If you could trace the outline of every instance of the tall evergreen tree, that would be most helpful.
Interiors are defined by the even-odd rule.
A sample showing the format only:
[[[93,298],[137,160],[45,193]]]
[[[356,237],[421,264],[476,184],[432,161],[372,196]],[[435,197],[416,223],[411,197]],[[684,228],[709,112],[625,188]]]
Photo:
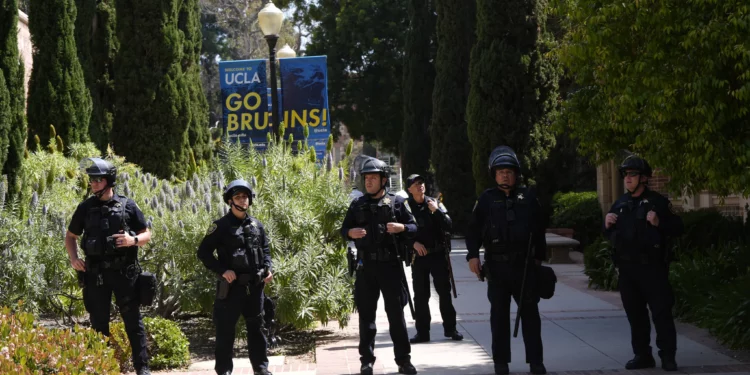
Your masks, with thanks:
[[[202,46],[202,25],[200,19],[200,11],[198,0],[187,0],[182,2],[180,20],[184,20],[179,26],[185,37],[184,42],[184,53],[181,64],[185,73],[185,79],[189,95],[188,99],[190,103],[189,143],[197,162],[211,158],[209,123],[209,109],[207,100],[203,90],[200,76],[201,72],[200,62]]]
[[[494,184],[487,171],[487,161],[492,148],[503,144],[512,147],[521,158],[524,176],[533,176],[538,165],[545,159],[554,143],[550,128],[551,118],[555,110],[557,95],[557,69],[543,56],[551,47],[551,40],[545,27],[547,0],[477,0],[477,41],[471,53],[470,78],[471,88],[467,105],[468,135],[473,147],[472,161],[477,193]]]
[[[199,134],[207,121],[206,105],[196,104],[196,90],[201,90],[197,66],[200,47],[200,36],[197,9],[193,0],[185,2],[174,0],[118,0],[116,4],[117,22],[117,37],[120,42],[115,68],[116,113],[112,136],[115,150],[132,162],[139,164],[147,171],[164,178],[176,177],[183,178],[188,174],[191,137],[197,145],[195,158],[205,152],[205,148],[201,148],[199,140],[208,138]]]
[[[118,45],[115,35],[115,15],[114,0],[76,0],[77,14],[75,31],[78,56],[83,69],[85,81],[92,100],[92,109],[89,127],[89,134],[91,139],[101,151],[105,151],[110,140],[110,134],[113,124],[114,102],[114,94],[113,67]]]
[[[466,106],[469,93],[469,58],[475,38],[474,32],[476,5],[475,0],[437,0],[437,33],[438,47],[435,62],[436,75],[432,99],[433,103],[432,122],[430,129],[432,152],[431,158],[435,171],[435,177],[437,184],[444,196],[444,203],[451,213],[454,224],[454,232],[463,233],[474,201],[474,177],[472,173],[472,148],[467,135]]]
[[[435,24],[434,10],[431,0],[408,0],[409,27],[406,39],[403,82],[403,135],[400,142],[401,167],[404,177],[414,173],[424,174],[427,179],[431,181],[430,162],[430,143],[429,128],[432,111],[432,102],[431,98],[435,74],[433,63],[434,59],[434,51],[433,47]]]
[[[74,0],[30,0],[29,27],[32,41],[34,45],[33,64],[29,85],[28,122],[31,140],[37,134],[43,141],[48,137],[50,124],[54,126],[66,145],[89,140],[88,129],[92,107],[91,98],[85,84],[83,73],[77,54],[74,33],[74,23],[77,11]]]
[[[25,148],[26,128],[26,120],[25,116],[26,110],[25,99],[24,66],[19,56],[17,33],[18,27],[18,5],[17,0],[0,0],[0,70],[3,74],[8,97],[7,102],[8,107],[6,121],[6,127],[2,129],[0,144],[4,155],[0,160],[0,170],[9,176],[10,186],[15,187],[14,179],[21,162]]]
[[[6,84],[3,71],[0,69],[0,166],[4,165],[7,158],[9,143],[8,135],[10,130],[12,115],[11,109],[9,103],[10,96]],[[0,196],[0,201],[2,201],[4,197]]]

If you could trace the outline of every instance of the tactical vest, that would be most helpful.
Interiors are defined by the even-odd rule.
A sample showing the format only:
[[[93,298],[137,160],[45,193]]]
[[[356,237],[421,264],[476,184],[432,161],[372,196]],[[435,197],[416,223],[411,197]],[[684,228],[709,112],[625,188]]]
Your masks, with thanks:
[[[663,258],[662,237],[657,228],[649,224],[646,219],[648,212],[655,209],[655,205],[648,200],[647,196],[642,199],[629,199],[616,205],[613,211],[618,217],[612,241],[615,247],[615,254],[619,261],[625,262],[644,263]]]
[[[520,254],[524,254],[528,246],[530,236],[533,230],[532,215],[532,198],[524,187],[514,190],[507,198],[503,193],[500,199],[494,199],[491,203],[489,219],[485,225],[484,236],[485,249],[489,259],[512,261]]]
[[[83,239],[83,248],[85,255],[93,260],[110,260],[127,256],[127,248],[117,248],[113,235],[118,233],[122,230],[128,233],[129,229],[126,220],[125,211],[127,198],[114,194],[112,199],[94,207],[89,207],[85,220],[85,229]]]
[[[235,231],[232,236],[228,239],[227,247],[230,249],[231,253],[229,268],[237,273],[254,273],[258,270],[264,267],[264,257],[260,229],[256,220],[248,217]]]
[[[416,240],[422,243],[427,248],[428,252],[438,252],[445,249],[440,248],[440,242],[437,238],[442,235],[440,226],[435,221],[435,215],[430,210],[428,206],[428,199],[435,199],[425,195],[424,202],[421,204],[416,203],[416,201],[410,198],[409,203],[418,228],[417,233]]]
[[[389,261],[396,258],[396,240],[395,236],[387,232],[387,223],[397,221],[395,217],[395,210],[393,206],[395,200],[395,196],[391,194],[387,194],[377,202],[366,199],[361,200],[354,209],[354,213],[355,221],[357,226],[365,229],[367,233],[365,237],[355,240],[355,244],[358,250],[358,257],[364,257],[369,260],[385,261]]]

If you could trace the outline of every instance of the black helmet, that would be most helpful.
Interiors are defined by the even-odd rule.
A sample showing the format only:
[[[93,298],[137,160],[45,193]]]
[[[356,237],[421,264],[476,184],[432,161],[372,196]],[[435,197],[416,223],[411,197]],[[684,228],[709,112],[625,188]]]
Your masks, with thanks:
[[[521,171],[521,166],[514,150],[507,146],[498,146],[490,154],[488,165],[488,171],[493,179],[495,178],[494,171],[495,168],[509,168],[514,169],[519,176]]]
[[[81,168],[83,168],[88,176],[100,176],[105,177],[108,187],[114,186],[116,181],[117,172],[117,168],[110,162],[100,158],[85,158],[80,163]]]
[[[249,198],[249,205],[252,205],[255,195],[255,194],[250,184],[246,181],[242,179],[238,179],[233,181],[226,187],[222,197],[225,202],[229,202],[235,194],[236,194],[240,191],[245,191]]]
[[[389,176],[388,175],[388,167],[385,162],[375,158],[371,157],[362,163],[362,166],[360,170],[360,175],[371,173],[378,173],[385,177]]]
[[[409,176],[406,181],[405,189],[408,190],[414,182],[418,180],[422,180],[424,182],[425,180],[421,175],[417,174],[413,174]]]
[[[634,155],[630,155],[624,159],[618,168],[620,173],[621,177],[624,177],[627,170],[635,170],[644,175],[648,177],[652,177],[652,170],[650,166],[646,160],[638,156]]]

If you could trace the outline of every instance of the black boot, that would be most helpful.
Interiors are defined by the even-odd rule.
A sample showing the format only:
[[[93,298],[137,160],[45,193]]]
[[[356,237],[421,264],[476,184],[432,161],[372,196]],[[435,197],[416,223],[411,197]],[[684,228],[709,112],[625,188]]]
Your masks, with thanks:
[[[256,371],[254,371],[254,375],[273,375],[271,372],[264,368]]]
[[[625,368],[629,370],[638,369],[651,368],[655,367],[655,361],[653,356],[649,355],[645,356],[641,355],[636,355],[633,359],[627,362]]]
[[[662,357],[661,362],[662,368],[666,371],[677,371],[677,364],[674,357]]]
[[[360,374],[362,375],[372,375],[373,373],[373,363],[365,363],[361,365]]]
[[[455,329],[451,332],[446,331],[444,334],[444,336],[450,338],[455,341],[460,341],[464,339],[463,335],[456,330]]]
[[[509,367],[507,363],[495,363],[494,366],[494,370],[496,375],[505,375],[509,374]]]
[[[398,372],[402,374],[417,374],[417,371],[410,361],[407,361],[402,364],[398,366]]]
[[[145,365],[140,368],[136,370],[136,374],[139,375],[151,375],[151,373],[149,367],[146,365]]]
[[[530,366],[530,372],[533,374],[538,375],[542,375],[547,373],[546,368],[543,363],[531,363]]]
[[[419,343],[428,342],[430,341],[430,337],[429,334],[425,334],[421,333],[418,332],[416,335],[409,340],[411,344],[415,344]]]

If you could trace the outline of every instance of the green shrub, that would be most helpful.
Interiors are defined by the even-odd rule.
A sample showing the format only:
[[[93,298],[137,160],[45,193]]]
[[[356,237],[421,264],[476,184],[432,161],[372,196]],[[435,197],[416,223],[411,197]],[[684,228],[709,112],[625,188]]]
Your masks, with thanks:
[[[574,238],[580,242],[583,249],[593,242],[602,232],[603,218],[601,207],[598,200],[596,192],[575,192],[561,193],[557,192],[553,197],[552,204],[553,212],[550,224],[551,227],[562,228],[571,228],[575,230]]]
[[[584,249],[584,272],[589,278],[589,287],[594,287],[595,289],[612,290],[617,290],[618,286],[618,272],[612,260],[613,249],[609,242],[601,235],[592,243]]]
[[[184,367],[189,364],[190,357],[188,340],[175,322],[161,318],[155,318],[145,317],[143,321],[147,336],[147,348],[150,360],[149,367],[155,370],[169,368]],[[110,329],[113,345],[118,363],[123,370],[132,370],[132,352],[123,322],[119,321],[112,324]]]
[[[9,307],[2,307],[0,311],[0,374],[42,374],[55,373],[76,375],[81,374],[119,374],[120,371],[112,349],[107,346],[106,338],[91,329],[77,326],[73,329],[49,329],[41,327],[34,323],[34,317],[31,313],[21,312],[12,313]]]
[[[705,251],[717,244],[723,244],[729,242],[746,241],[748,238],[748,228],[744,228],[742,218],[740,217],[729,217],[722,214],[714,208],[706,208],[697,210],[687,211],[680,214],[685,227],[685,232],[681,237],[677,238],[672,242],[677,250],[675,255],[689,254],[695,251]]]
[[[747,291],[750,286],[750,246],[744,244],[726,243],[718,246],[713,246],[705,251],[684,252],[685,256],[671,265],[670,274],[671,283],[674,290],[676,303],[674,309],[675,315],[683,320],[708,329],[722,341],[736,349],[750,349],[750,304]]]
[[[351,296],[351,281],[346,275],[345,244],[338,231],[349,203],[347,189],[338,168],[327,168],[327,160],[313,162],[307,153],[292,154],[289,149],[272,145],[262,154],[238,145],[226,143],[221,145],[215,164],[196,167],[196,173],[187,181],[158,179],[110,152],[106,156],[118,169],[118,192],[134,200],[142,210],[153,233],[152,241],[140,249],[141,264],[145,270],[155,273],[159,282],[155,305],[148,313],[169,318],[180,312],[212,312],[216,277],[196,258],[196,251],[210,223],[228,212],[228,206],[220,199],[224,188],[234,178],[244,178],[253,183],[257,196],[249,212],[263,223],[268,233],[274,266],[274,280],[265,291],[277,299],[279,324],[302,328],[312,327],[316,321],[345,324],[353,307]],[[64,236],[73,211],[88,194],[88,178],[78,167],[79,159],[97,155],[93,144],[71,144],[69,156],[38,150],[30,153],[21,168],[24,184],[17,189],[22,192],[0,210],[0,289],[0,304],[27,298],[30,310],[66,316],[71,324],[84,310],[74,272],[69,264],[64,246]]]

